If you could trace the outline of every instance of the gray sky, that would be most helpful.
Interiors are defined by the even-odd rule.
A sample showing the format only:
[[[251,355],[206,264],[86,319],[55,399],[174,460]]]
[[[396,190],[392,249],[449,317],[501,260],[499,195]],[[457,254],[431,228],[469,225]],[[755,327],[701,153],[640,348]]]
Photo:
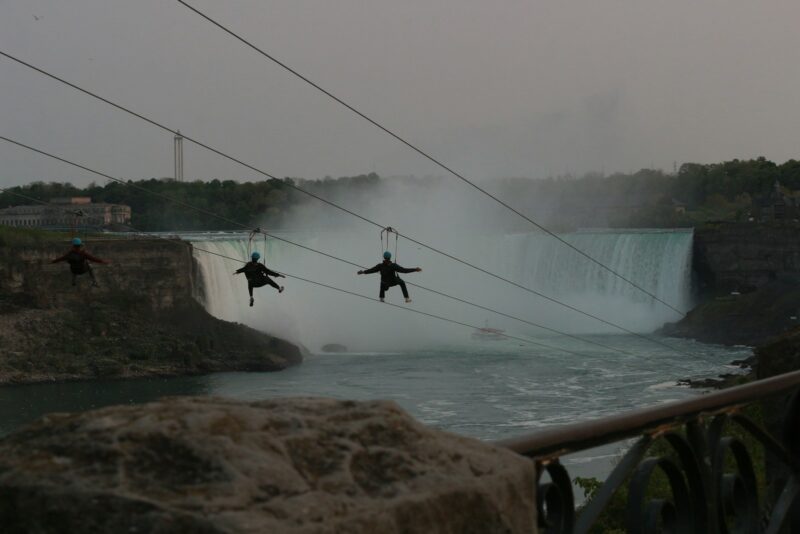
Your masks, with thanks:
[[[196,6],[470,177],[534,176],[594,170],[629,171],[648,166],[671,169],[673,161],[711,162],[762,155],[779,162],[800,156],[800,62],[799,1],[737,0],[597,0],[593,1],[385,0],[234,0],[228,1],[192,0]],[[445,173],[172,0],[0,0],[0,48],[279,176],[323,177],[376,171],[384,175]],[[119,177],[136,179],[172,175],[172,136],[0,57],[0,132]],[[98,178],[1,143],[0,185],[11,185],[36,180],[69,180],[81,185]],[[258,176],[186,143],[186,177],[252,179]]]

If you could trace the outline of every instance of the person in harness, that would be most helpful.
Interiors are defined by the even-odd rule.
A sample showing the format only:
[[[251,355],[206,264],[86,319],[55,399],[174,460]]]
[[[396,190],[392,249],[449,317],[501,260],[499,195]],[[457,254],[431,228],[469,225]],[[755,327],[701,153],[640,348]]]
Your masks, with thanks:
[[[261,287],[268,284],[277,289],[279,293],[283,293],[284,287],[277,284],[270,276],[286,278],[285,276],[269,269],[263,264],[258,262],[260,255],[259,251],[251,253],[251,261],[246,263],[243,267],[234,272],[234,274],[244,273],[248,282],[248,288],[250,299],[249,306],[254,306],[253,288],[257,287]]]
[[[72,286],[76,285],[77,276],[87,273],[89,274],[93,288],[98,286],[92,269],[89,262],[104,264],[109,264],[110,262],[95,257],[82,249],[82,243],[81,239],[76,237],[72,239],[72,247],[67,253],[60,257],[53,260],[52,264],[64,261],[68,262],[72,276]]]
[[[393,286],[399,285],[403,294],[406,304],[411,302],[405,282],[399,277],[397,273],[404,273],[421,272],[422,268],[404,268],[391,261],[391,252],[387,251],[383,253],[384,261],[370,269],[357,271],[359,275],[380,272],[381,277],[379,297],[381,302],[384,302],[386,290]]]

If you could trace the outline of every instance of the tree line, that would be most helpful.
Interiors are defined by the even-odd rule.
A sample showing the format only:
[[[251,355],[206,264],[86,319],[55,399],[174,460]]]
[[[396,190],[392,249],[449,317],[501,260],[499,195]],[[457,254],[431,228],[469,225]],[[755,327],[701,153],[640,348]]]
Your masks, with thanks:
[[[563,176],[544,179],[512,178],[493,181],[488,187],[540,221],[564,230],[584,226],[633,227],[663,227],[690,226],[710,220],[740,220],[748,216],[753,206],[773,192],[777,182],[789,196],[800,189],[800,161],[790,160],[780,165],[760,157],[752,160],[734,160],[711,164],[685,163],[674,174],[652,169],[606,175],[590,173],[580,177]],[[373,195],[380,195],[388,180],[404,181],[424,194],[426,187],[459,187],[442,178],[382,178],[374,173],[355,176],[309,180],[298,178],[272,179],[253,182],[222,180],[177,182],[169,179],[129,180],[128,185],[115,182],[77,187],[69,183],[51,182],[36,182],[9,190],[46,201],[60,197],[89,196],[93,201],[129,205],[132,210],[131,226],[144,231],[199,231],[240,229],[236,224],[209,216],[187,206],[191,205],[233,221],[281,227],[295,207],[314,200],[292,187],[297,186],[321,197],[339,202],[346,199],[351,206]],[[0,193],[0,208],[29,203],[12,193]]]

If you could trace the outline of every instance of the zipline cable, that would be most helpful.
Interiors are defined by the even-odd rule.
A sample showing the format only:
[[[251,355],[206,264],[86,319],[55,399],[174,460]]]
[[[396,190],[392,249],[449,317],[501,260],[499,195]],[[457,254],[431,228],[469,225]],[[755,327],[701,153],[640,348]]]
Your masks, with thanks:
[[[79,164],[45,151],[0,135],[0,140],[4,141],[73,166],[115,182],[155,195],[168,201],[176,202],[189,208],[197,210],[244,229],[250,229],[248,225],[197,207],[166,195],[161,194],[88,167]],[[408,282],[411,286],[487,311],[557,334],[616,352],[632,355],[632,353],[572,334],[549,327],[503,312],[416,284]],[[307,246],[259,229],[260,233],[291,245],[361,269],[366,268],[359,264]],[[630,333],[647,341],[655,342],[671,350],[690,356],[692,356],[658,340],[652,339],[637,333]],[[0,188],[0,190],[39,202],[43,201],[18,193],[6,189]]]
[[[633,355],[633,353],[595,341],[549,327],[497,310],[410,282],[406,282],[410,285],[437,295],[512,319],[556,334],[622,354]],[[291,245],[329,258],[360,269],[367,268],[362,265],[292,241],[258,229],[258,232]],[[107,174],[82,166],[27,145],[12,141],[0,135],[0,139],[13,143],[66,163],[77,166],[82,169],[119,183],[120,180]],[[8,189],[0,188],[1,191],[47,205],[47,202]],[[227,220],[231,223],[246,229],[248,226],[237,221]],[[251,231],[251,237],[256,231]],[[123,181],[124,185],[130,185]],[[250,252],[248,245],[248,255]],[[668,346],[666,347],[675,350]]]
[[[198,247],[193,244],[184,240],[142,231],[132,227],[130,228],[138,235],[143,235],[179,244],[183,246],[188,246],[190,250],[194,250],[225,259],[241,263],[241,259]],[[322,287],[375,302],[380,302],[371,297],[291,274],[286,274],[287,277],[296,279],[306,283]],[[534,345],[548,349],[564,352],[576,356],[585,357],[586,353],[581,353],[558,347],[503,333],[499,334],[500,336],[522,342],[530,345]],[[380,303],[407,311],[416,313],[458,325],[475,329],[479,328],[468,323],[464,323],[433,314],[387,302]],[[51,205],[40,199],[0,187],[0,191],[46,205]],[[629,352],[600,344],[595,342],[594,344],[622,354],[633,355]],[[576,337],[579,341],[593,342]],[[575,337],[568,334],[563,334],[569,337]],[[495,311],[488,308],[489,311]],[[436,293],[436,291],[428,290]],[[420,286],[415,286],[424,289]]]
[[[107,179],[145,192],[166,200],[221,220],[244,229],[251,229],[248,225],[169,196],[148,189],[85,166],[4,136],[0,136],[0,140],[10,143],[103,177]],[[480,271],[500,279],[552,302],[592,318],[629,334],[665,347],[688,356],[693,356],[662,341],[644,335],[623,327],[545,295],[466,262],[443,252],[439,251],[443,255],[470,266]],[[359,265],[326,253],[269,233],[263,232],[268,236],[295,246],[359,267],[363,267]],[[414,240],[406,238],[416,243],[422,244]]]
[[[625,282],[681,315],[685,317],[686,313],[675,307],[575,246],[534,220],[483,188],[393,131],[365,114],[281,61],[183,0],[176,1],[192,11],[276,64],[332,99],[427,159],[501,205],[579,254]]]
[[[548,296],[542,293],[489,271],[457,257],[407,236],[402,237],[420,246],[509,284],[549,301],[624,332],[666,346],[663,342],[644,336],[626,328]],[[214,153],[270,178],[277,180],[284,185],[307,195],[375,226],[383,229],[385,226],[380,224],[337,204],[288,182],[283,181],[268,173],[192,138],[186,134],[182,134],[183,138]],[[102,97],[0,50],[1,55],[57,81],[143,120],[163,130],[177,135],[177,131],[172,129],[116,103]],[[195,209],[229,222],[231,220],[207,211],[202,208]],[[166,196],[136,185],[140,189],[167,198]],[[3,138],[8,141],[41,153],[37,150],[22,144]],[[182,201],[174,199],[176,203],[188,205]],[[672,350],[681,351],[671,346]]]
[[[329,289],[335,291],[393,307],[443,321],[477,330],[479,327],[442,316],[386,302],[381,302],[375,298],[289,273],[281,273],[287,277]],[[132,227],[131,228],[135,233],[179,244],[183,246],[188,246],[190,250],[194,250],[234,261],[240,264],[243,260],[216,252],[200,248],[191,243],[181,239],[140,231]],[[525,338],[503,333],[497,333],[502,337],[551,350],[559,351],[585,358],[586,353],[580,353],[567,349],[538,342]],[[0,191],[46,205],[50,205],[48,202],[0,187]],[[616,349],[610,348],[616,352],[624,352]]]

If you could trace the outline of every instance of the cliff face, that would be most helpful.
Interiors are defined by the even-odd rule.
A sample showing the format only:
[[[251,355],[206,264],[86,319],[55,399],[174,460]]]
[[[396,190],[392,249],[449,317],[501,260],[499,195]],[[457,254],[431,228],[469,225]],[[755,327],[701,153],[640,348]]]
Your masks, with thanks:
[[[77,286],[72,286],[67,263],[50,264],[51,260],[66,252],[68,244],[47,241],[2,247],[0,257],[0,384],[83,378],[186,374],[228,370],[279,370],[302,361],[300,350],[292,344],[241,325],[225,322],[210,316],[196,300],[202,293],[190,245],[154,239],[88,239],[88,251],[95,256],[111,261],[111,265],[93,265],[99,287],[91,287],[88,275],[80,275]]]
[[[718,295],[732,292],[749,293],[778,280],[800,281],[800,224],[791,222],[771,225],[748,223],[710,225],[696,229],[694,235],[694,266],[702,293]]]
[[[694,235],[694,269],[701,303],[679,322],[665,326],[662,332],[668,335],[693,338],[706,342],[729,344],[760,345],[800,323],[800,223],[786,222],[781,224],[758,224],[752,223],[711,225],[696,229]]]
[[[153,310],[164,310],[198,294],[196,268],[190,246],[159,239],[89,239],[87,251],[95,256],[112,262],[111,265],[92,264],[99,286],[91,289],[88,275],[79,276],[77,287],[72,287],[69,266],[65,263],[51,264],[51,260],[62,255],[70,249],[68,243],[44,243],[8,249],[8,256],[0,259],[0,293],[11,296],[14,300],[39,308],[49,309],[76,306],[86,298],[94,300],[108,298],[127,293],[143,298]]]

